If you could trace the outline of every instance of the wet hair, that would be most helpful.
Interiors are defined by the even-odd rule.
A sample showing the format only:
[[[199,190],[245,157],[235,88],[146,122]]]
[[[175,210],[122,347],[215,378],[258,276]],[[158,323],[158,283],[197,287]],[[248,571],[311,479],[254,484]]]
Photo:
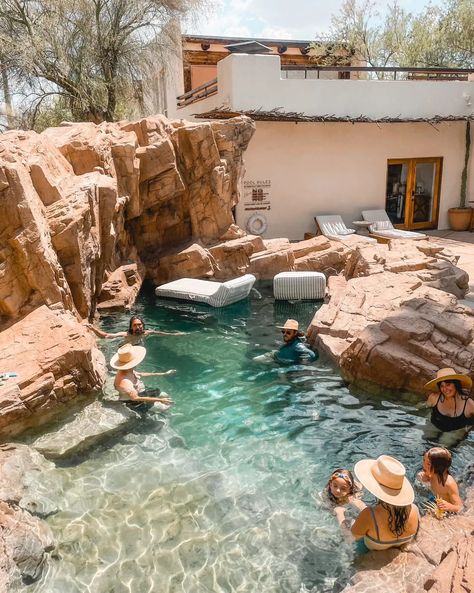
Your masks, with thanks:
[[[434,473],[442,485],[444,486],[448,477],[452,459],[450,451],[443,447],[434,447],[426,451],[425,456],[426,454]]]
[[[379,500],[379,502],[384,509],[388,512],[389,516],[388,522],[388,526],[390,530],[397,538],[401,536],[405,529],[406,524],[410,513],[411,505],[403,506],[395,506],[385,502]]]
[[[340,478],[346,481],[349,485],[350,489],[348,495],[352,495],[359,492],[359,488],[355,482],[352,472],[350,470],[339,468],[334,470],[330,477],[326,486],[326,490],[328,497],[333,503],[337,503],[340,499],[338,499],[332,494],[330,486],[333,480],[337,478]]]
[[[140,316],[135,315],[130,318],[128,331],[127,333],[131,335],[132,333],[133,335],[133,322],[137,320],[141,322],[143,326],[143,330],[145,331],[145,324],[143,320]]]

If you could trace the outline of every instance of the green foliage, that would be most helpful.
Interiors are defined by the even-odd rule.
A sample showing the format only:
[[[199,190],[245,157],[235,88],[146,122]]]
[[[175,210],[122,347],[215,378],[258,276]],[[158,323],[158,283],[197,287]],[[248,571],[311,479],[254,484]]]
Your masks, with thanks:
[[[373,67],[395,66],[410,67],[474,67],[474,0],[448,0],[440,6],[427,5],[420,14],[415,16],[401,8],[395,0],[386,5],[383,13],[378,12],[376,3],[371,0],[344,0],[339,12],[332,17],[330,34],[326,41],[335,46],[346,46],[362,61]],[[324,61],[328,65],[333,63],[328,55]]]
[[[466,120],[465,145],[465,156],[463,169],[461,179],[460,202],[459,208],[465,208],[466,204],[467,184],[468,165],[469,161],[471,142],[471,122]]]
[[[5,66],[13,78],[22,84],[24,93],[29,95],[32,110],[36,107],[35,103],[55,93],[66,102],[74,119],[99,122],[116,119],[118,105],[132,95],[150,69],[157,68],[164,54],[180,42],[172,25],[174,19],[185,14],[202,0],[0,0],[0,47]]]

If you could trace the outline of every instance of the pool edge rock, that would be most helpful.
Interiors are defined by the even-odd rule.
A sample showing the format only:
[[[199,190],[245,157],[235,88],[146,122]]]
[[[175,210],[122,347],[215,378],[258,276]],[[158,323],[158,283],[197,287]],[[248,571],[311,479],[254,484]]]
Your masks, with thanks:
[[[372,552],[358,558],[356,562],[357,572],[341,593],[417,593],[423,591],[431,593],[459,593],[471,590],[474,579],[474,487],[468,493],[463,514],[451,516],[440,521],[430,515],[422,517],[420,521],[420,529],[416,540],[403,548]]]
[[[465,271],[454,265],[456,257],[435,242],[423,241],[421,246],[401,244],[399,252],[395,241],[392,246],[383,245],[357,248],[348,259],[345,274],[329,278],[327,302],[317,311],[308,329],[308,337],[311,343],[330,357],[339,368],[344,379],[369,391],[378,391],[382,388],[422,393],[424,384],[441,368],[451,366],[459,372],[474,375],[474,310],[457,302],[464,296],[468,286],[468,277]]]
[[[9,591],[13,585],[36,580],[41,576],[42,569],[48,553],[54,549],[54,539],[48,524],[36,514],[49,514],[57,510],[52,504],[50,499],[51,491],[58,487],[54,479],[48,481],[47,475],[54,465],[27,445],[7,443],[0,446],[0,523],[2,527],[0,531],[0,591]],[[47,486],[39,487],[37,477],[40,473],[46,480]]]

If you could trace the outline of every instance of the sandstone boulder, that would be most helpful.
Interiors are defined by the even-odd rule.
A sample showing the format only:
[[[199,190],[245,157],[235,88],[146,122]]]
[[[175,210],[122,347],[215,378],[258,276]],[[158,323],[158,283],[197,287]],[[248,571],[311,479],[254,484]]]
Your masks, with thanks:
[[[102,283],[102,289],[98,299],[97,310],[101,313],[108,311],[126,310],[132,307],[144,280],[145,272],[144,266],[140,263],[132,263],[121,266],[111,273],[106,282]]]
[[[153,281],[158,285],[177,279],[188,277],[195,278],[208,278],[213,276],[214,272],[214,267],[209,252],[199,244],[193,244],[182,249],[164,256],[157,261],[153,268],[149,263],[148,270]]]
[[[417,241],[392,240],[387,244],[366,244],[355,249],[348,260],[344,271],[346,278],[368,276],[385,272],[409,274],[422,280],[424,284],[453,294],[458,298],[463,298],[469,288],[467,272],[456,267],[452,262],[456,259],[449,253],[444,253],[444,249],[438,245],[430,249],[427,241],[423,241],[420,248]]]
[[[0,389],[0,433],[14,435],[26,427],[43,423],[58,412],[62,406],[69,405],[79,398],[98,393],[104,383],[106,372],[104,356],[95,346],[95,340],[84,327],[80,325],[70,313],[52,310],[43,305],[6,330],[0,333],[0,356],[3,368],[17,373],[17,377],[8,380]]]
[[[224,242],[209,248],[209,253],[213,261],[214,269],[214,277],[219,280],[225,280],[246,274],[250,266],[250,258],[254,253],[258,253],[264,250],[264,245],[261,237],[249,235],[237,239]]]
[[[0,535],[0,544],[2,551],[0,558],[0,591],[11,591],[13,586],[18,586],[25,582],[31,582],[39,578],[46,558],[46,553],[54,548],[54,542],[51,532],[47,524],[22,510],[13,508],[3,502],[0,502],[0,523],[2,527]]]
[[[102,286],[114,271],[132,261],[150,266],[150,277],[155,273],[157,254],[190,240],[213,243],[221,236],[240,236],[233,223],[232,208],[238,202],[243,154],[256,128],[249,118],[236,118],[228,122],[204,123],[170,122],[160,115],[135,122],[107,123],[70,123],[46,130],[42,134],[11,132],[0,136],[0,204],[5,215],[0,219],[0,257],[4,270],[0,282],[0,314],[6,320],[18,318],[42,304],[55,305],[59,303],[84,318],[93,316],[101,292],[101,301],[124,300],[117,284]]]

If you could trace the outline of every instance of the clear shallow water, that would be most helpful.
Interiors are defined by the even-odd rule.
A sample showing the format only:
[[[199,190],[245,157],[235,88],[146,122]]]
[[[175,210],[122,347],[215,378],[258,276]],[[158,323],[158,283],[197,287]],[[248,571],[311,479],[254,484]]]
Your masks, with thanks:
[[[275,303],[264,288],[265,299],[253,299],[221,310],[157,300],[152,294],[144,294],[135,308],[154,328],[189,332],[185,337],[161,336],[147,338],[147,357],[140,370],[178,369],[173,377],[146,379],[147,384],[167,390],[176,402],[167,415],[152,414],[130,432],[95,450],[86,458],[55,469],[55,478],[62,491],[58,513],[47,518],[59,545],[41,581],[24,589],[31,593],[108,593],[307,592],[319,593],[341,590],[353,570],[353,548],[343,541],[333,516],[314,499],[335,467],[352,467],[359,458],[389,453],[406,462],[411,479],[420,468],[423,451],[434,442],[425,426],[426,410],[419,410],[416,398],[373,397],[363,393],[351,394],[329,363],[320,360],[310,366],[286,367],[257,363],[252,358],[276,348],[281,336],[274,326],[293,316],[305,325],[315,312],[312,304]],[[462,471],[472,455],[472,440],[466,440],[456,447],[454,473]],[[110,331],[125,330],[129,315],[118,315],[106,319],[103,326]],[[119,343],[103,340],[102,344],[109,359]]]

